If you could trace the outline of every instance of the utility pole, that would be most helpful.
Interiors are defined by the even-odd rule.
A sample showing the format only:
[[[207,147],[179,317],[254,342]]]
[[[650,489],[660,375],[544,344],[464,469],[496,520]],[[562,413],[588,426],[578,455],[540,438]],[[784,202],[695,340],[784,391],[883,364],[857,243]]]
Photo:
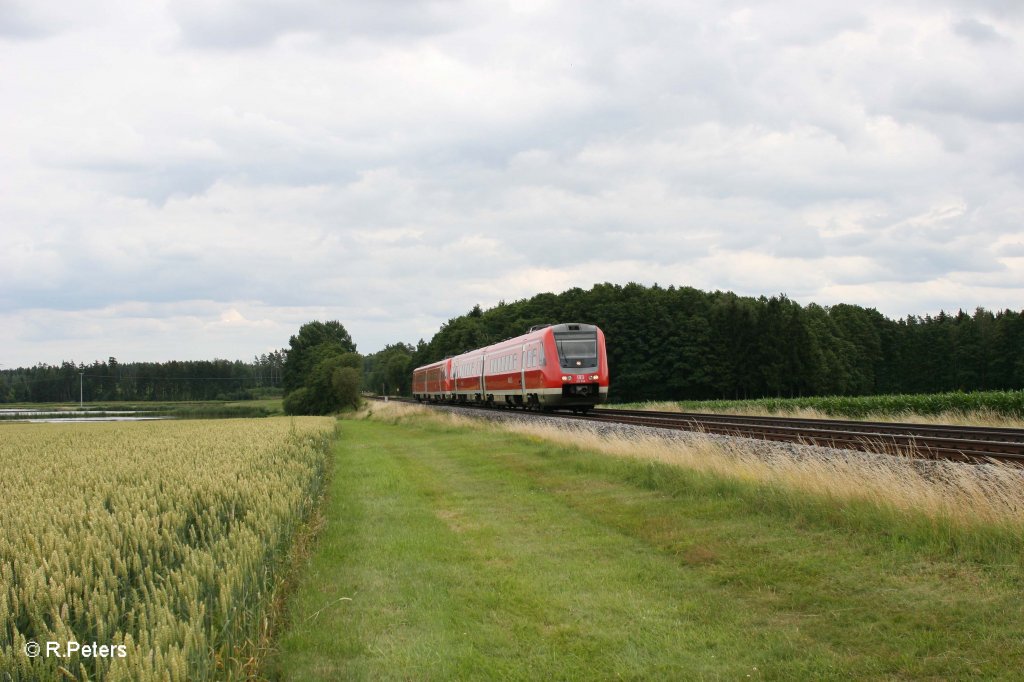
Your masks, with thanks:
[[[84,377],[84,372],[79,372],[80,376],[80,409],[84,409],[83,391]]]

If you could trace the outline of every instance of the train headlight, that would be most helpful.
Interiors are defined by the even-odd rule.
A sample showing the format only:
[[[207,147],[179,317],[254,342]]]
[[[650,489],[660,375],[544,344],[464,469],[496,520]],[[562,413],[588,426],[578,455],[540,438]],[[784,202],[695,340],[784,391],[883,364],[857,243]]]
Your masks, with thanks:
[[[598,381],[599,379],[599,375],[595,374],[588,377],[593,381]]]
[[[568,382],[572,381],[572,376],[570,375],[563,375],[561,378],[563,382]]]

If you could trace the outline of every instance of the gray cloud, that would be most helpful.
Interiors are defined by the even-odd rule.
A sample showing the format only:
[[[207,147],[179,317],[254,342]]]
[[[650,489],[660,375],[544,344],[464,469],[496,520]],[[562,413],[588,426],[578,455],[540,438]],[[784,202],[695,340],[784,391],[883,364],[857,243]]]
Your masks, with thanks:
[[[959,20],[953,23],[952,28],[954,33],[970,41],[978,44],[1007,42],[1009,40],[991,25],[977,19],[971,18]]]
[[[380,6],[356,1],[300,0],[293,2],[274,0],[207,2],[200,0],[170,0],[168,11],[178,25],[186,43],[204,48],[253,48],[268,45],[278,38],[291,33],[308,33],[332,39],[361,37],[399,39],[429,35],[447,30],[455,20],[466,16],[466,6],[457,0],[435,0],[428,2],[413,0],[392,0]]]
[[[45,37],[54,33],[60,28],[60,23],[38,10],[31,2],[20,2],[16,0],[3,0],[0,4],[0,37],[19,39],[36,39]]]

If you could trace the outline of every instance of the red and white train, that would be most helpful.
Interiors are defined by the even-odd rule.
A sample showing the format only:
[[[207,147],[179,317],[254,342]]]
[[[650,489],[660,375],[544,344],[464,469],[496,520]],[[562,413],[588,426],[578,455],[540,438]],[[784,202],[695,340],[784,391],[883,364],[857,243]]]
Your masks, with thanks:
[[[587,324],[565,323],[533,327],[526,334],[417,368],[413,372],[413,396],[420,401],[446,401],[543,409],[570,409],[581,413],[607,400],[609,377],[604,333],[597,326]]]

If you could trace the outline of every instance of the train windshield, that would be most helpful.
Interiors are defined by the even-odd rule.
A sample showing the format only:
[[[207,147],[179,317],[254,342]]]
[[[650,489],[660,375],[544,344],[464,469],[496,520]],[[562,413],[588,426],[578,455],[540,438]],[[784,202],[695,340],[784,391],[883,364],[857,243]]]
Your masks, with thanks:
[[[568,336],[554,335],[558,351],[561,367],[566,368],[595,368],[598,363],[597,341],[596,334],[575,334]]]

